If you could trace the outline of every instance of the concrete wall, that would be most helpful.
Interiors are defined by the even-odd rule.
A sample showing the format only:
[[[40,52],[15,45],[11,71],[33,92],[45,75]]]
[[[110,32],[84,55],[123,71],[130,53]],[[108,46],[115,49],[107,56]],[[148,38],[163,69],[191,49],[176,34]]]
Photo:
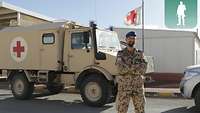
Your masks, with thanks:
[[[17,22],[17,12],[12,10],[11,10],[1,7],[0,10],[0,27],[9,26],[10,24],[10,20],[15,20],[13,21]]]
[[[186,66],[193,65],[194,63],[195,56],[194,51],[195,50],[194,43],[194,33],[192,32],[172,31],[160,30],[145,30],[145,55],[154,57],[154,62],[155,72],[164,73],[183,73],[183,71]],[[142,47],[141,30],[137,29],[135,29],[115,28],[114,30],[118,33],[120,40],[124,40],[124,37],[127,32],[132,30],[136,31],[137,35],[137,43],[136,48],[137,48],[141,49]]]
[[[20,25],[23,26],[27,26],[36,24],[47,23],[51,23],[48,21],[44,20],[34,17],[27,15],[21,13],[20,16]]]
[[[2,7],[0,7],[0,14],[4,14],[13,13],[17,11],[12,10]]]
[[[3,7],[0,7],[0,27],[2,27],[11,26],[10,23],[11,25],[11,19],[12,21],[12,26],[17,26],[19,25],[20,26],[27,26],[35,24],[47,23],[51,23],[49,21],[45,20],[35,17],[28,15],[18,12],[17,12],[13,10],[8,9]]]

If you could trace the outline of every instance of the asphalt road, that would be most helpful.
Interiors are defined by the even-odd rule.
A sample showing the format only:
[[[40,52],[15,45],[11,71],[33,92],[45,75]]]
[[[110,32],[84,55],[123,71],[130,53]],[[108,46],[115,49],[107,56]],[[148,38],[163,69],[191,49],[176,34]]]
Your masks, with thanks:
[[[62,93],[55,95],[49,95],[49,93],[45,92],[41,94],[34,94],[35,99],[22,101],[20,100],[15,100],[12,95],[10,90],[6,89],[0,89],[0,113],[116,113],[115,107],[115,103],[112,103],[100,108],[89,107],[89,106],[83,104],[81,98],[79,94],[70,94]],[[194,107],[194,105],[193,100],[188,100],[180,98],[157,98],[147,97],[146,112],[147,113],[200,113],[200,107]],[[129,107],[128,113],[133,113],[133,108],[131,103]]]
[[[30,100],[15,100],[12,95],[10,90],[8,90],[8,85],[9,84],[0,82],[0,113],[116,113],[115,103],[108,104],[103,107],[100,108],[90,107],[84,104],[83,103],[81,98],[79,94],[72,94],[62,93],[55,95],[50,95],[46,90],[42,93],[36,93],[34,94],[34,98]],[[169,98],[147,97],[146,100],[146,113],[200,113],[200,107],[195,107],[194,104],[193,100],[191,100],[180,98]],[[129,107],[128,113],[134,113],[132,102]]]

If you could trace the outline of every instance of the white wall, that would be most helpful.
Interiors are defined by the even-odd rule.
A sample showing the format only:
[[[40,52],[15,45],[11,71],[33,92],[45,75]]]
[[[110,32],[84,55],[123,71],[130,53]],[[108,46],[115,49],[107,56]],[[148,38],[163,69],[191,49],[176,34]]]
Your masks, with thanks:
[[[191,32],[172,31],[158,30],[145,30],[145,55],[154,57],[154,62],[155,72],[170,73],[183,73],[184,68],[187,66],[193,65],[194,63],[194,34]],[[136,47],[140,49],[142,48],[141,31],[142,30],[134,29],[125,29],[121,28],[123,29],[115,29],[117,32],[119,36],[120,40],[123,40],[125,35],[128,31],[132,30],[136,31],[137,35],[137,45]]]

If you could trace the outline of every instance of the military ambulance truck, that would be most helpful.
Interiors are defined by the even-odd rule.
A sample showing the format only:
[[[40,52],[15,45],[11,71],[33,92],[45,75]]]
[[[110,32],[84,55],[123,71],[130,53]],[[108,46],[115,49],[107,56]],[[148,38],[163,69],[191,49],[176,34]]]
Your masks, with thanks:
[[[0,74],[7,76],[10,82],[11,88],[13,94],[16,99],[28,99],[31,97],[34,90],[34,85],[39,84],[45,84],[50,92],[59,93],[63,88],[65,84],[65,78],[72,78],[70,85],[75,85],[80,91],[83,100],[86,104],[94,106],[101,106],[113,100],[116,94],[114,93],[116,88],[115,85],[115,75],[117,75],[117,71],[115,65],[116,55],[112,54],[108,54],[109,52],[116,53],[117,49],[116,44],[119,48],[119,43],[118,38],[114,39],[115,45],[111,45],[110,44],[111,48],[106,50],[104,45],[99,45],[106,53],[101,52],[97,50],[96,25],[91,23],[90,27],[86,27],[76,24],[72,22],[57,22],[55,23],[43,24],[26,27],[8,27],[0,29]],[[105,37],[103,33],[100,33],[104,31],[99,31],[100,35]],[[100,40],[101,44],[104,44],[104,39]],[[112,41],[112,36],[108,41]]]
[[[80,91],[83,100],[87,105],[96,106],[101,106],[114,100],[116,95],[116,81],[117,69],[115,65],[116,55],[117,52],[120,48],[120,44],[117,36],[114,32],[97,30],[96,25],[91,22],[90,27],[86,27],[76,24],[72,22],[56,22],[54,23],[43,24],[24,27],[8,27],[0,29],[0,74],[7,76],[11,86],[12,93],[16,99],[30,99],[34,90],[34,85],[41,84],[45,84],[50,92],[55,93],[59,93],[64,87],[72,85],[76,86]]]

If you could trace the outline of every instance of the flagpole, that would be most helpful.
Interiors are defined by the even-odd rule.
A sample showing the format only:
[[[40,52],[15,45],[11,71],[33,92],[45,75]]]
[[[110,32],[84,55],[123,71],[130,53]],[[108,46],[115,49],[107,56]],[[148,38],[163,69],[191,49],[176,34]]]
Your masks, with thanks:
[[[144,0],[142,0],[142,49],[144,53]]]

